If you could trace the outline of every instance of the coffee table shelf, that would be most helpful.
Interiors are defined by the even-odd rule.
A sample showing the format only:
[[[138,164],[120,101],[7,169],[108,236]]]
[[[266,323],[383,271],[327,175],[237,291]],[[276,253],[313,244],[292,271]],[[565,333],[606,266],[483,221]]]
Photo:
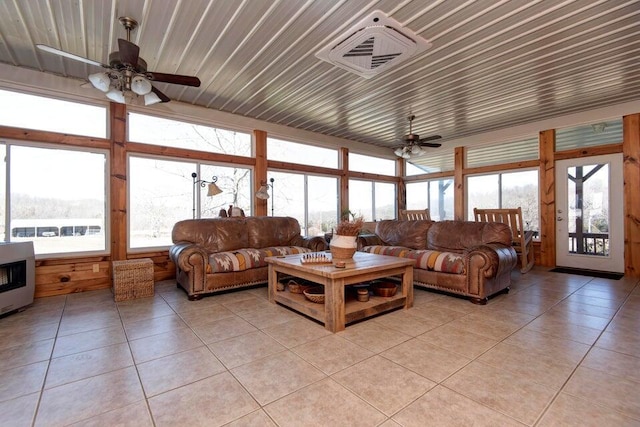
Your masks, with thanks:
[[[363,302],[353,298],[347,298],[345,302],[345,325],[384,312],[401,307],[405,306],[406,298],[400,292],[392,297],[388,297],[370,296],[369,301]],[[315,303],[309,300],[302,294],[292,293],[287,290],[278,292],[275,296],[275,301],[309,317],[324,323],[325,315],[325,309],[324,304]]]

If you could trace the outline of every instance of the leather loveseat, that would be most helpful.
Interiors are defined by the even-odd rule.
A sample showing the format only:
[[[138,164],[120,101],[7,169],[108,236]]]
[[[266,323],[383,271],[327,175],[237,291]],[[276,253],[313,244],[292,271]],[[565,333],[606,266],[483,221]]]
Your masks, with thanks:
[[[358,239],[358,249],[366,252],[410,258],[417,260],[414,269],[414,286],[438,290],[465,296],[475,303],[486,304],[488,297],[501,291],[509,291],[511,271],[517,262],[517,255],[512,246],[511,230],[506,224],[459,221],[443,221],[437,222],[425,220],[409,221],[383,220],[376,224],[375,234],[361,235]]]
[[[326,241],[321,237],[303,237],[297,219],[289,217],[233,217],[231,218],[220,218],[184,220],[175,224],[172,233],[173,245],[170,249],[170,258],[175,263],[177,284],[186,291],[190,300],[200,299],[204,295],[220,291],[266,283],[268,279],[268,268],[265,257],[327,250]]]

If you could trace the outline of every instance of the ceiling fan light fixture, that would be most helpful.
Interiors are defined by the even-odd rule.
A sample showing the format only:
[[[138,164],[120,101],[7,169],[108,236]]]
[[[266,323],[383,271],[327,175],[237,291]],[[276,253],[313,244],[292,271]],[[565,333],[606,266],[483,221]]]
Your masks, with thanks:
[[[399,147],[394,150],[394,154],[399,157],[402,157],[403,153],[403,148],[401,147]]]
[[[145,106],[153,105],[162,102],[162,101],[154,92],[150,92],[146,94],[145,93],[144,98]]]
[[[131,90],[138,95],[146,95],[150,93],[152,89],[152,85],[147,79],[140,75],[137,75],[132,78],[131,83]]]
[[[107,73],[101,72],[103,73],[99,73],[89,74],[88,78],[90,82],[95,88],[100,90],[105,93],[109,91],[111,81]]]
[[[409,151],[404,151],[401,157],[406,160],[407,160],[411,158],[411,155]]]
[[[419,145],[412,145],[410,149],[412,155],[419,155],[423,154],[424,151],[423,150]]]
[[[106,97],[115,102],[125,104],[126,102],[123,92],[119,90],[115,89],[111,89],[110,91],[106,93]]]

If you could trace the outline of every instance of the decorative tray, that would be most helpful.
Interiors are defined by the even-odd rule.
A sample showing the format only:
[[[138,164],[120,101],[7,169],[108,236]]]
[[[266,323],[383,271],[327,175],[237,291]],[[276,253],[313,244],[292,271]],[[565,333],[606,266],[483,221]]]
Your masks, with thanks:
[[[315,252],[313,253],[307,253],[302,255],[300,259],[301,264],[332,264],[332,258],[330,253],[322,252]]]

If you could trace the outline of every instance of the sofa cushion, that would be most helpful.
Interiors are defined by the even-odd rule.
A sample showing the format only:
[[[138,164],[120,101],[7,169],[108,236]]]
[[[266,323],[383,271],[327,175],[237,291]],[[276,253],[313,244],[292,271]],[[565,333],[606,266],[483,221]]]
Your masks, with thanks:
[[[376,254],[401,257],[416,260],[414,268],[454,274],[465,274],[464,261],[464,255],[450,252],[444,252],[429,250],[414,250],[400,246],[391,246],[375,245],[363,247],[362,251]]]
[[[511,246],[512,242],[511,230],[507,224],[491,222],[447,221],[434,222],[429,229],[427,235],[427,248],[433,250],[444,251],[461,252],[467,249],[486,244],[499,243],[507,246]]]
[[[432,221],[424,220],[408,221],[385,220],[377,222],[375,234],[387,245],[392,246],[401,246],[412,249],[427,249],[427,232],[433,223]]]
[[[235,272],[247,270],[253,268],[264,267],[268,265],[264,258],[272,256],[287,255],[311,252],[311,250],[306,248],[295,246],[289,246],[287,247],[271,247],[259,249],[241,249],[233,251],[214,253],[209,256],[209,263],[207,269],[207,273],[212,273]]]

